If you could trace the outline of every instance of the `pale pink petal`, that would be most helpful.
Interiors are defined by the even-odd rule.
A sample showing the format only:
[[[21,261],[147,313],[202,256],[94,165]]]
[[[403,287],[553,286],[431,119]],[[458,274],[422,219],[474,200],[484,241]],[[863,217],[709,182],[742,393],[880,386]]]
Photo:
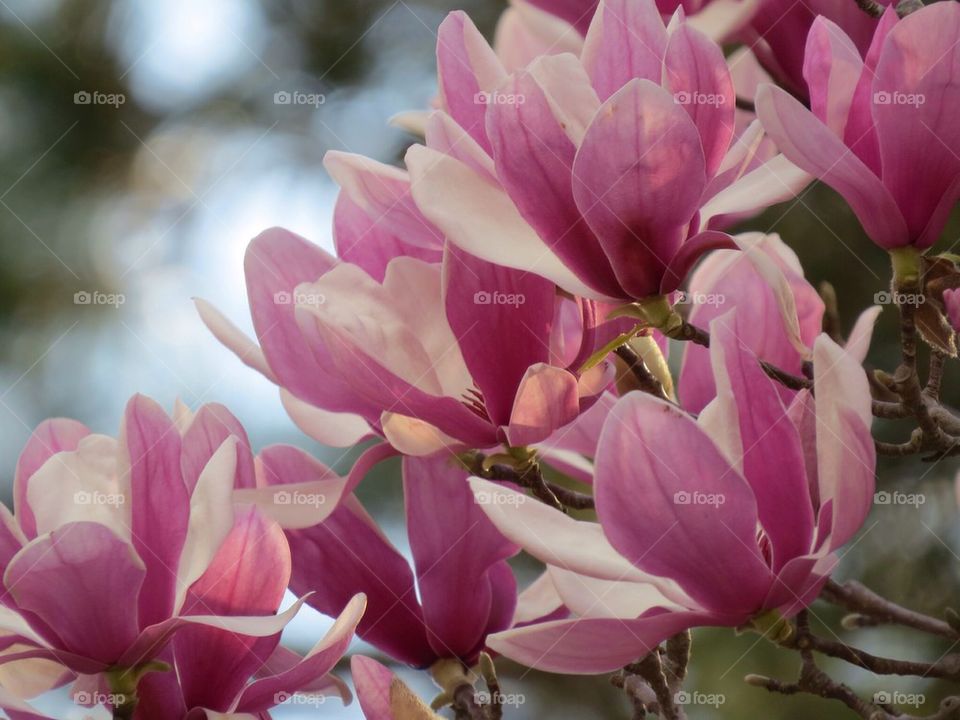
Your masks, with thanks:
[[[577,378],[566,370],[541,363],[530,367],[522,378],[510,416],[509,425],[506,432],[510,443],[517,446],[529,445],[545,439],[555,430],[566,425],[577,417],[579,410]]]
[[[202,321],[218,341],[235,354],[244,364],[260,373],[273,382],[278,382],[268,364],[261,348],[247,335],[215,307],[201,298],[194,298],[194,304]]]
[[[843,137],[856,85],[863,70],[863,62],[858,49],[840,27],[825,17],[821,16],[816,18],[808,34],[804,64],[804,74],[810,93],[811,110],[836,136]]]
[[[757,111],[766,131],[789,160],[832,187],[844,197],[856,214],[869,236],[881,247],[890,248],[909,243],[906,223],[891,194],[878,177],[821,122],[785,91],[767,85],[760,88],[756,99]]]
[[[413,195],[422,212],[441,229],[448,241],[484,260],[535,273],[552,281],[572,293],[586,297],[604,299],[567,268],[523,218],[507,194],[462,163],[453,158],[415,144],[406,153],[406,163],[411,174]]]
[[[821,505],[821,536],[817,542],[825,541],[825,534],[829,533],[828,549],[834,549],[846,543],[862,525],[872,505],[874,489],[876,458],[873,440],[870,431],[872,419],[871,395],[866,375],[857,358],[846,353],[826,336],[821,335],[814,346],[814,390],[816,401],[818,471]],[[823,527],[823,513],[829,513],[831,527]]]
[[[377,227],[388,231],[394,236],[416,247],[437,250],[442,247],[443,237],[422,215],[417,208],[410,193],[410,179],[407,172],[397,167],[381,163],[361,155],[330,150],[324,157],[324,166],[346,195],[375,221]]]
[[[26,536],[31,538],[36,536],[36,526],[34,516],[27,500],[27,486],[32,475],[55,453],[75,450],[82,438],[90,434],[90,430],[78,421],[62,418],[44,420],[33,432],[18,459],[15,473],[13,494],[15,513],[18,521]]]
[[[201,474],[213,456],[228,438],[233,437],[237,443],[236,463],[234,483],[237,487],[253,487],[255,483],[252,452],[246,432],[236,417],[224,406],[218,403],[206,403],[198,410],[186,431],[183,433],[181,467],[188,490],[192,493]]]
[[[280,392],[281,402],[288,415],[302,432],[324,445],[336,447],[348,447],[359,443],[373,434],[369,423],[360,415],[349,413],[335,413],[324,410],[301,400],[281,387]]]
[[[245,689],[236,708],[240,712],[261,712],[269,709],[276,704],[277,693],[290,694],[299,691],[317,679],[326,675],[342,657],[353,637],[354,631],[364,612],[366,601],[364,595],[360,594],[353,597],[324,638],[312,648],[299,664],[283,673],[258,680]]]
[[[677,612],[661,612],[637,619],[582,619],[558,620],[506,631],[490,636],[488,643],[493,650],[528,667],[544,671],[568,674],[598,674],[612,672],[645,655],[667,638],[688,627],[720,623],[707,613]]]

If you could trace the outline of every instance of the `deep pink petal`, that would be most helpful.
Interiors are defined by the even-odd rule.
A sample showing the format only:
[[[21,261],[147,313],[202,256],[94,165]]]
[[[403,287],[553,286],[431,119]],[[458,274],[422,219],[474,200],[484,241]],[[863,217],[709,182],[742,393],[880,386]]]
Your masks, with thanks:
[[[444,255],[443,292],[447,318],[471,375],[482,395],[487,414],[494,425],[505,425],[510,422],[510,415],[518,389],[530,366],[549,361],[549,342],[554,316],[556,291],[553,283],[536,275],[485,262],[449,244]],[[510,342],[497,342],[498,338],[510,338]]]
[[[696,126],[684,110],[667,91],[646,80],[633,80],[604,103],[583,139],[574,163],[574,196],[580,210],[599,240],[623,288],[634,297],[641,298],[658,293],[664,269],[679,247],[685,227],[695,214],[706,182],[703,152]]]
[[[699,130],[704,152],[707,176],[712,177],[720,166],[729,148],[735,129],[735,98],[733,84],[728,66],[720,47],[704,35],[686,25],[682,25],[670,35],[664,60],[663,78],[667,87],[672,90],[675,99],[684,107]]]
[[[667,294],[676,290],[685,280],[688,273],[702,256],[709,251],[720,249],[731,249],[736,247],[734,240],[726,233],[714,230],[707,230],[686,240],[670,260],[662,278],[660,288],[661,293]]]
[[[960,196],[960,124],[954,121],[960,112],[960,50],[956,41],[960,33],[960,7],[952,3],[935,3],[904,18],[889,32],[882,50],[873,85],[873,110],[882,161],[883,181],[903,213],[912,240],[920,247],[927,247],[937,240],[950,211]]]
[[[752,490],[693,419],[667,402],[636,391],[622,398],[611,413],[602,433],[597,453],[595,488],[598,515],[609,542],[638,567],[649,573],[673,578],[696,601],[715,611],[737,613],[754,609],[766,593],[772,574],[761,556],[756,537],[757,504]]]
[[[405,458],[403,464],[404,489],[407,523],[429,641],[438,657],[460,657],[469,662],[474,659],[470,656],[487,631],[492,610],[506,598],[494,598],[493,591],[503,587],[493,585],[490,575],[492,568],[517,552],[518,548],[503,537],[477,505],[466,479],[468,474],[449,453],[442,452],[430,458]],[[516,591],[514,585],[509,603],[511,617]]]
[[[334,266],[336,261],[323,250],[291,232],[278,228],[273,228],[262,233],[248,245],[244,263],[249,301],[255,330],[268,363],[282,385],[299,398],[328,410],[356,413],[376,419],[378,412],[356,397],[344,380],[329,371],[329,363],[321,348],[312,348],[309,352],[295,318],[294,290],[302,283],[315,281]]]
[[[236,480],[235,486],[239,488],[250,488],[255,486],[253,460],[247,435],[243,427],[234,415],[224,406],[218,403],[207,403],[198,410],[183,437],[182,444],[181,469],[188,491],[192,493],[200,474],[213,455],[230,436],[236,437],[238,444]]]
[[[498,178],[524,218],[561,260],[586,282],[605,295],[618,296],[622,294],[614,274],[593,233],[578,211],[574,201],[571,173],[577,148],[565,127],[566,118],[558,119],[550,102],[557,103],[531,73],[523,72],[509,79],[503,90],[526,98],[522,104],[493,104],[487,114],[487,130],[491,141]],[[569,68],[564,82],[585,87],[584,92],[593,96],[594,103],[599,104],[576,58],[558,55],[564,59],[550,58],[550,64],[562,63]]]
[[[391,701],[392,689],[396,677],[388,668],[373,659],[360,655],[355,655],[351,657],[351,673],[358,700],[366,720],[395,720]]]
[[[587,32],[581,59],[601,100],[605,101],[622,87],[635,78],[647,79],[659,84],[661,80],[662,66],[668,38],[659,9],[651,0],[603,0],[599,5]]]
[[[486,136],[484,121],[488,94],[496,89],[506,76],[505,70],[493,51],[467,15],[460,10],[449,14],[438,29],[437,56],[438,77],[442,104],[449,113],[488,153],[490,146]]]
[[[735,309],[710,323],[712,358],[716,385],[718,409],[728,427],[736,428],[739,441],[733,461],[740,467],[756,498],[759,521],[772,546],[774,571],[790,560],[810,551],[813,537],[814,518],[800,435],[783,404],[777,387],[762,369],[758,359],[741,341],[742,328],[753,323],[750,316]]]
[[[251,508],[238,516],[233,529],[201,578],[191,586],[181,612],[185,615],[267,615],[276,613],[289,579],[291,565],[289,548],[281,529]],[[279,641],[278,635],[259,638],[237,635],[231,632],[202,626],[183,627],[172,641],[183,694],[189,707],[205,707],[226,712],[249,679],[260,667]]]
[[[138,630],[138,597],[146,575],[144,565],[130,544],[122,540],[106,527],[97,523],[81,522],[68,524],[31,542],[11,561],[4,575],[4,582],[18,609],[39,622],[49,641],[65,651],[111,665],[119,659],[136,638]]]
[[[15,474],[13,494],[16,518],[28,539],[36,536],[36,521],[27,501],[27,487],[30,477],[56,452],[76,450],[80,440],[90,434],[90,430],[82,424],[74,420],[62,418],[44,420],[33,432],[18,459]]]
[[[181,472],[181,436],[171,420],[157,403],[140,394],[130,399],[125,413],[122,434],[130,464],[131,529],[132,544],[147,568],[139,604],[139,620],[141,629],[163,620],[172,615],[177,588],[177,570],[187,531],[190,513],[189,493]]]

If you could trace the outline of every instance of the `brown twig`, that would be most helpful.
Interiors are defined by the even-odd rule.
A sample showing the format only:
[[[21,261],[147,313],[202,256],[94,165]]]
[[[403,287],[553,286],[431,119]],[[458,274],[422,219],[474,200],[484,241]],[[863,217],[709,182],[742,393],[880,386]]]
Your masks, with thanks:
[[[888,624],[896,624],[953,640],[960,639],[960,634],[944,621],[903,607],[879,595],[857,581],[851,579],[841,584],[829,579],[821,592],[820,597],[826,601],[844,608],[852,612],[876,618]]]
[[[661,383],[647,367],[642,358],[627,345],[625,344],[618,347],[614,352],[626,365],[628,370],[632,373],[638,384],[638,389],[659,398],[670,400]]]

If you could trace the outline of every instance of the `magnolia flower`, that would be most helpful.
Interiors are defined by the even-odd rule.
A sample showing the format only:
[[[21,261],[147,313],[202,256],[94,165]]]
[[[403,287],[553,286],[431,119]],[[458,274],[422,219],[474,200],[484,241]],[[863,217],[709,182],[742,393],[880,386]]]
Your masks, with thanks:
[[[960,289],[948,289],[943,292],[943,302],[947,319],[954,332],[960,332]]]
[[[413,565],[393,546],[353,495],[319,525],[308,514],[286,521],[287,537],[293,554],[292,591],[309,595],[307,603],[325,613],[340,607],[357,592],[365,592],[369,606],[357,629],[359,636],[397,660],[425,669],[441,658],[456,658],[470,665],[484,647],[487,634],[511,627],[517,600],[516,583],[507,561],[519,548],[503,538],[477,505],[466,481],[467,473],[449,453],[443,452],[430,458],[403,458],[403,480],[406,523]],[[284,483],[286,478],[274,476],[274,482]]]
[[[811,112],[784,91],[767,85],[757,95],[757,110],[765,129],[789,159],[838,191],[847,200],[874,243],[888,250],[910,245],[923,250],[935,242],[960,194],[960,130],[953,119],[960,104],[960,53],[955,43],[960,31],[960,7],[951,2],[936,2],[899,20],[894,10],[888,9],[877,28],[868,52],[862,57],[854,42],[836,24],[822,17],[815,20],[807,41],[804,71],[811,98]]]
[[[262,347],[258,347],[207,304],[199,303],[202,316],[216,336],[245,361],[282,387],[287,410],[307,433],[328,444],[348,445],[374,433],[385,436],[397,451],[423,456],[444,447],[488,448],[504,442],[519,447],[539,441],[576,416],[607,383],[603,365],[581,377],[576,374],[585,350],[593,351],[591,334],[577,330],[584,338],[570,349],[567,324],[554,322],[559,305],[580,306],[557,296],[553,284],[537,276],[493,265],[450,247],[440,265],[404,255],[387,261],[380,283],[355,263],[338,262],[316,246],[284,230],[273,229],[254,239],[247,252],[246,273],[253,322]],[[376,460],[391,452],[390,447],[374,446]],[[370,463],[361,463],[352,476],[359,478]]]
[[[537,273],[577,296],[620,303],[660,296],[677,288],[696,259],[706,250],[734,244],[728,236],[714,229],[712,218],[755,211],[792,195],[807,176],[778,156],[754,169],[752,164],[760,135],[755,124],[735,142],[733,85],[721,49],[709,39],[679,20],[666,27],[653,0],[605,0],[596,11],[579,57],[569,54],[543,56],[509,77],[478,31],[461,12],[450,15],[439,30],[438,63],[442,108],[434,121],[459,141],[442,143],[427,135],[426,146],[413,146],[406,155],[412,196],[425,217],[452,243],[486,260]]]
[[[0,619],[4,633],[2,663],[54,661],[69,671],[49,687],[60,685],[79,674],[73,697],[80,703],[122,705],[139,696],[136,718],[182,718],[193,708],[217,712],[261,712],[272,705],[273,694],[332,683],[325,676],[343,652],[363,609],[362,597],[347,606],[336,633],[303,660],[278,647],[280,632],[303,602],[276,614],[290,573],[290,551],[279,527],[247,506],[234,507],[233,493],[250,493],[265,472],[280,473],[303,454],[294,448],[274,447],[255,465],[244,431],[235,418],[220,406],[206,405],[193,417],[181,406],[174,421],[152,400],[137,395],[129,402],[118,439],[93,433],[77,421],[50,419],[36,429],[18,461],[14,487],[15,515],[2,509],[3,610]],[[247,685],[254,673],[261,679]]]
[[[746,252],[720,250],[708,256],[692,275],[682,299],[690,309],[688,321],[699,327],[706,327],[716,318],[736,307],[739,316],[740,342],[758,357],[791,374],[802,375],[802,363],[811,358],[811,347],[822,326],[824,304],[817,292],[804,277],[802,268],[794,252],[776,235],[752,234],[741,238],[741,243],[749,246]],[[684,409],[698,414],[716,395],[709,349],[687,342],[678,381],[680,399]]]
[[[747,46],[771,75],[798,97],[807,98],[807,88],[804,79],[804,47],[811,28],[818,17],[822,17],[838,25],[851,39],[862,54],[869,48],[878,20],[862,10],[856,3],[837,3],[830,0],[806,0],[800,3],[789,0],[761,0],[749,21],[738,34],[739,39]],[[891,4],[885,0],[879,0],[881,5]]]
[[[643,655],[678,630],[701,625],[740,626],[752,623],[765,629],[800,610],[814,599],[837,561],[835,551],[857,533],[873,501],[875,454],[870,434],[871,402],[867,379],[858,361],[822,334],[814,344],[814,394],[801,390],[786,407],[778,390],[738,339],[737,311],[713,320],[711,350],[718,395],[697,420],[670,403],[642,393],[632,393],[618,401],[604,427],[597,450],[595,488],[599,524],[574,520],[512,491],[479,479],[470,480],[477,493],[496,498],[482,506],[499,529],[533,555],[547,563],[560,596],[575,617],[502,632],[488,638],[489,647],[527,665],[556,672],[593,673],[611,671]]]

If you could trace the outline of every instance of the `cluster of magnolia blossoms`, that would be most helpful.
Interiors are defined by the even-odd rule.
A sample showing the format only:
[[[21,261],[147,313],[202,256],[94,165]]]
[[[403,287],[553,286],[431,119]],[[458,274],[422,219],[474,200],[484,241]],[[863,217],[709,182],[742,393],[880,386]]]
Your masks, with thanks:
[[[879,307],[865,311],[844,342],[823,333],[825,307],[792,252],[777,235],[727,233],[734,223],[797,194],[816,175],[844,196],[872,239],[894,256],[895,281],[913,281],[960,193],[960,48],[960,5],[943,1],[901,17],[892,8],[876,19],[856,8],[744,0],[692,2],[538,0],[506,11],[492,48],[462,12],[449,15],[437,34],[439,96],[432,112],[407,114],[402,122],[423,135],[400,168],[333,151],[325,164],[342,189],[334,213],[335,256],[284,229],[266,230],[249,245],[244,268],[256,341],[201,299],[198,313],[217,339],[277,386],[290,418],[307,436],[340,448],[372,440],[345,478],[293,447],[269,447],[254,457],[241,426],[223,407],[178,408],[172,418],[144,397],[131,400],[118,439],[95,435],[78,423],[53,419],[36,430],[17,467],[14,514],[5,513],[0,703],[13,718],[40,717],[23,699],[70,683],[75,700],[134,718],[262,717],[294,695],[350,694],[330,672],[355,633],[393,660],[430,671],[442,691],[434,705],[478,709],[469,667],[492,680],[491,651],[537,668],[564,673],[601,673],[627,666],[683,630],[702,625],[774,629],[813,602],[836,565],[838,551],[861,527],[873,499],[875,466],[870,389],[862,367]],[[400,455],[409,556],[394,547],[353,493],[372,467]],[[435,716],[380,662],[357,655],[350,666],[360,705],[371,720]],[[303,602],[339,620],[305,658],[279,645],[280,631]],[[522,550],[543,562],[543,575],[521,593],[508,560]],[[960,295],[948,286],[934,305],[941,322],[960,326]],[[667,366],[668,339],[685,340],[677,384]],[[725,58],[716,40],[746,42],[750,49]],[[547,466],[570,481],[557,486],[544,478]],[[279,613],[287,587],[301,599]],[[596,513],[576,520],[567,511],[595,508]]]

